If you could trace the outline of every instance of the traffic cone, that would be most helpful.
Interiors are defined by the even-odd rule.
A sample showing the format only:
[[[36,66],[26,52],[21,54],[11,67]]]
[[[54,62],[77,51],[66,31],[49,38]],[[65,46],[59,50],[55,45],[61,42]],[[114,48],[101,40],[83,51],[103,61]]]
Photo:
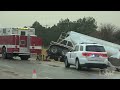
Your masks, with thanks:
[[[37,79],[36,70],[34,69],[32,73],[33,73],[32,77],[33,79]]]

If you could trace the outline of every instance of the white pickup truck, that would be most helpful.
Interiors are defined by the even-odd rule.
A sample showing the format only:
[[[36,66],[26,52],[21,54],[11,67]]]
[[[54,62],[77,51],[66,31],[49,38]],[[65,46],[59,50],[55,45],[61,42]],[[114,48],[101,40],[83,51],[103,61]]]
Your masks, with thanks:
[[[88,43],[82,43],[84,44],[80,43],[82,44],[77,44],[75,47],[75,49],[71,51],[66,53],[64,60],[65,60],[65,67],[68,68],[71,66],[69,65],[74,65],[78,71],[80,69],[83,67],[92,68],[98,68],[103,69],[108,67],[108,59],[107,52],[105,50],[104,46],[103,46],[99,44],[91,43],[92,44]]]

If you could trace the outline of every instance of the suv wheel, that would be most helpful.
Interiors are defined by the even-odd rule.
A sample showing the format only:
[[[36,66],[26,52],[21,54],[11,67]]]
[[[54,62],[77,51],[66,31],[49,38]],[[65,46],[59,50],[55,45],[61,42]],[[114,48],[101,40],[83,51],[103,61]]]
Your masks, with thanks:
[[[65,62],[65,67],[68,68],[70,67],[70,63],[69,65],[68,60],[66,57]]]
[[[80,70],[81,68],[79,61],[80,60],[76,60],[75,66],[77,70]]]

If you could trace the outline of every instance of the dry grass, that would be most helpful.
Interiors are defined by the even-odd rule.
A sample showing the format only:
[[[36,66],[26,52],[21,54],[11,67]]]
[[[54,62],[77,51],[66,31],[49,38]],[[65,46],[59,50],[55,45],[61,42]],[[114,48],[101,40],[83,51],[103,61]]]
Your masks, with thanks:
[[[43,55],[47,56],[47,52],[45,51],[48,49],[42,49],[41,55]]]

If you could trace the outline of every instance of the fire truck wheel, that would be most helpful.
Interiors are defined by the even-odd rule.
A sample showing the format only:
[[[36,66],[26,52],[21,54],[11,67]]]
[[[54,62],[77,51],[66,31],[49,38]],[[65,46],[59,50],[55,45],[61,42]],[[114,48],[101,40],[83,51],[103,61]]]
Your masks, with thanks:
[[[2,49],[2,57],[3,59],[7,59],[7,57],[6,48],[4,46]]]
[[[29,57],[27,56],[20,56],[21,60],[28,60]]]
[[[12,54],[8,54],[7,52],[7,59],[13,59],[13,55]]]

